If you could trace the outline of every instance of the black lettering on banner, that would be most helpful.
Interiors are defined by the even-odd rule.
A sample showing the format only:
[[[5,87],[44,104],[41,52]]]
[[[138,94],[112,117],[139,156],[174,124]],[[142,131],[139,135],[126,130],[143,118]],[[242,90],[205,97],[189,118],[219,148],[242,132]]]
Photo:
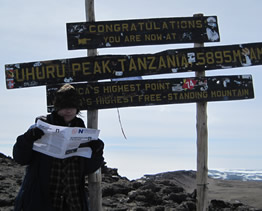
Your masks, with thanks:
[[[202,70],[225,69],[240,67],[248,67],[262,64],[262,43],[245,44],[222,46],[169,50],[153,54],[116,55],[110,55],[59,60],[35,62],[16,64],[10,64],[5,66],[6,80],[6,86],[9,89],[37,86],[51,84],[90,81],[95,81],[105,79],[139,76],[161,74],[186,72]]]
[[[206,101],[221,101],[232,100],[249,99],[254,98],[252,79],[251,75],[240,75],[238,76],[221,76],[197,78],[183,78],[161,79],[127,81],[108,82],[86,83],[81,83],[73,84],[76,88],[81,97],[81,109],[84,110],[102,109],[120,107],[139,106],[143,106],[167,104],[188,103]],[[54,92],[60,87],[56,85],[57,86],[47,86],[47,96],[48,112],[51,112],[53,107],[52,102],[53,102]]]

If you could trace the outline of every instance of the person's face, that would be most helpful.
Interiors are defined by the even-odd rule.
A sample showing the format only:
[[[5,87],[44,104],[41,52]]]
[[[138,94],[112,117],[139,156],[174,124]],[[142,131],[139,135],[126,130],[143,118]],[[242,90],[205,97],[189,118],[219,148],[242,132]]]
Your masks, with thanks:
[[[77,113],[77,109],[75,108],[64,108],[62,109],[61,109],[57,112],[59,116],[63,117],[65,122],[67,123],[74,119]]]

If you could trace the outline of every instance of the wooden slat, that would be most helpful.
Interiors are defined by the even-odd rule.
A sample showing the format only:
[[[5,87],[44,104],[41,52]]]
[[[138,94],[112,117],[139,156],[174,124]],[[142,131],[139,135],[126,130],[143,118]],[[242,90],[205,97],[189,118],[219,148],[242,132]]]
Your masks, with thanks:
[[[244,75],[242,76],[218,76],[212,77],[190,78],[155,79],[149,80],[119,81],[113,82],[81,83],[73,84],[80,94],[82,103],[80,108],[83,110],[88,110],[112,108],[121,107],[140,106],[159,105],[166,104],[187,103],[209,101],[219,101],[236,100],[253,98],[254,95],[251,75]],[[52,109],[53,93],[58,89],[59,85],[51,86],[47,86],[47,100],[49,111],[53,110]]]
[[[87,57],[47,61],[43,61],[15,64],[10,64],[5,66],[6,80],[6,84],[8,89],[36,86],[69,82],[94,81],[103,79],[107,79],[158,74],[175,73],[195,71],[219,69],[227,69],[239,67],[247,67],[262,64],[262,43],[248,43],[250,44],[229,45],[225,46],[207,47],[194,48],[171,50],[165,51],[155,54],[118,55],[111,55]]]

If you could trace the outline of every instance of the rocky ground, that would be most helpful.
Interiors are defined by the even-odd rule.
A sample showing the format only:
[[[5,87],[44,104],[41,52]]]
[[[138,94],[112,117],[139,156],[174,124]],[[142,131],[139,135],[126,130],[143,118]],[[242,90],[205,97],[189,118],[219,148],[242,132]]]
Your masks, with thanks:
[[[109,168],[105,166],[102,170],[103,174],[102,188],[103,200],[103,207],[105,211],[192,211],[196,210],[195,171],[183,171],[167,172],[154,175],[146,175],[139,179],[130,181],[126,178],[121,176],[117,173],[117,169]],[[261,200],[262,190],[262,182],[251,182],[231,181],[217,180],[209,178],[209,202],[210,200],[209,210],[220,211],[228,211],[233,210],[240,211],[257,211],[262,210],[262,204]],[[0,177],[0,211],[9,211],[13,210],[14,200],[21,184],[24,172],[24,168],[15,163],[11,158],[0,153],[0,166],[1,170]]]

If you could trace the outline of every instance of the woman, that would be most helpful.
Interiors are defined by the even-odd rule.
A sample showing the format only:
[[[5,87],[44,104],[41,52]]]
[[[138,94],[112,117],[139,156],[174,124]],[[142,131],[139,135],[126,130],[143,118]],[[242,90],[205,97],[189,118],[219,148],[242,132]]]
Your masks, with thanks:
[[[87,198],[84,185],[85,183],[85,175],[89,174],[94,172],[102,166],[104,161],[103,154],[104,143],[100,140],[96,140],[88,142],[88,146],[92,148],[92,158],[88,158],[75,156],[64,159],[55,158],[33,150],[32,148],[35,141],[41,138],[44,134],[42,130],[34,126],[22,135],[18,136],[17,140],[13,148],[13,157],[16,162],[22,165],[27,165],[26,172],[22,185],[15,202],[15,211],[87,211],[88,209]],[[56,93],[54,105],[55,111],[48,115],[39,117],[36,120],[40,119],[50,124],[71,127],[85,127],[83,120],[77,117],[79,110],[80,99],[78,94],[74,87],[68,84],[64,84]]]

